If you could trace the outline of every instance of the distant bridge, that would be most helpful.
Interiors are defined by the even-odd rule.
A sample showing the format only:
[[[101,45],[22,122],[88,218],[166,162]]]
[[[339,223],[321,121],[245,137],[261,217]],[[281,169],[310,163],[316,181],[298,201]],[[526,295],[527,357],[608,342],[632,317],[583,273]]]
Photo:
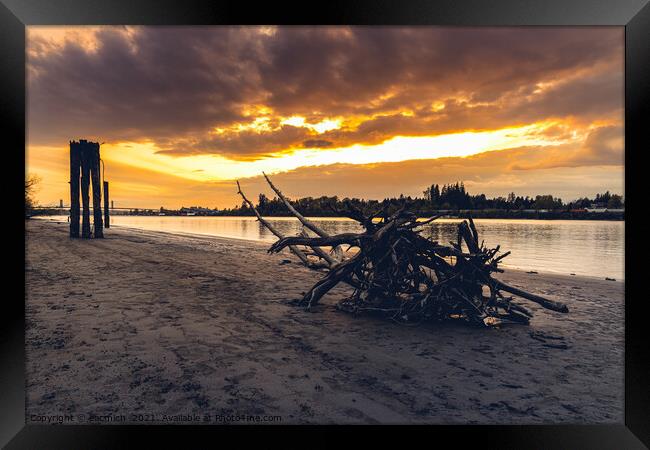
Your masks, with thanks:
[[[108,211],[119,210],[129,211],[136,210],[141,210],[139,211],[145,210],[158,211],[161,209],[158,207],[152,208],[130,207],[110,207]],[[71,206],[66,206],[33,206],[32,209],[49,210],[54,210],[69,211]],[[88,209],[93,210],[92,204]]]

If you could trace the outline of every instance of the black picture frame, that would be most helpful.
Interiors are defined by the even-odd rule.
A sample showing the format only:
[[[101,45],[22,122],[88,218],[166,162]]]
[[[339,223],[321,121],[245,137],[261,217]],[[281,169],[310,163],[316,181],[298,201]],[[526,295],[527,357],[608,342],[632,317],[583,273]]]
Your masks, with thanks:
[[[474,443],[492,448],[606,448],[629,449],[650,447],[650,389],[647,382],[649,353],[645,333],[648,303],[643,294],[642,246],[633,247],[644,240],[642,218],[645,198],[637,192],[644,170],[642,153],[650,148],[648,133],[644,128],[650,112],[650,6],[647,0],[566,0],[434,1],[354,0],[296,4],[275,2],[250,4],[241,1],[97,0],[0,0],[0,115],[5,146],[3,157],[10,158],[10,166],[3,173],[5,184],[12,194],[6,201],[5,223],[11,247],[5,274],[16,289],[3,299],[0,380],[0,408],[2,412],[0,443],[8,448],[91,448],[131,446],[133,438],[156,436],[168,443],[217,437],[213,433],[234,432],[244,437],[250,427],[163,426],[71,426],[25,425],[25,321],[24,246],[17,237],[26,233],[23,220],[24,196],[18,190],[25,172],[25,25],[134,24],[139,25],[186,24],[307,24],[496,26],[539,25],[575,26],[616,25],[625,26],[625,193],[626,197],[625,250],[626,279],[625,284],[625,422],[618,425],[487,426],[437,426],[412,428],[409,433],[427,434],[431,442],[442,442],[444,436],[457,443]],[[390,428],[372,428],[374,435],[402,440],[407,435]],[[287,438],[286,427],[266,427],[262,430]],[[318,433],[332,429],[319,427]]]

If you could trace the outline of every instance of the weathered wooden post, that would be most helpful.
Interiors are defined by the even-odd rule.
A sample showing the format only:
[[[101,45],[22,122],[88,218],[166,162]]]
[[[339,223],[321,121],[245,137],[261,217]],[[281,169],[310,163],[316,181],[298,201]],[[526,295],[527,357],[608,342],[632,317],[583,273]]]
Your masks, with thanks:
[[[110,228],[109,202],[109,183],[106,181],[103,182],[104,205],[104,225],[106,229]]]
[[[86,140],[80,140],[81,152],[81,185],[82,207],[82,223],[81,238],[90,238],[91,233],[90,224],[89,196],[90,174],[92,156],[92,152],[90,151]]]
[[[70,216],[70,238],[79,238],[80,213],[79,192],[79,181],[81,162],[80,146],[78,142],[70,141],[70,191],[71,195]]]
[[[81,139],[77,142],[70,140],[70,187],[71,191],[70,232],[70,237],[79,237],[79,192],[80,188],[79,175],[81,171],[81,201],[83,208],[81,230],[81,238],[91,238],[90,213],[90,202],[89,195],[90,185],[92,181],[94,238],[103,238],[103,222],[101,206],[102,189],[100,175],[100,144]],[[108,223],[108,183],[105,181],[106,199],[106,219]]]
[[[93,197],[94,235],[95,238],[103,238],[103,222],[101,202],[100,164],[99,143],[91,143],[89,145],[89,150],[91,155],[91,165],[90,165],[92,184]]]

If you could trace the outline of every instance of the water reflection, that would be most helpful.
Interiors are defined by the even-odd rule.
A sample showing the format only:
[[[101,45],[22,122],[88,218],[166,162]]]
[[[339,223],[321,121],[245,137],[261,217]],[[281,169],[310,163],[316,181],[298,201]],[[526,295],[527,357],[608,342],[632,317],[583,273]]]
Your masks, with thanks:
[[[476,223],[480,236],[488,246],[501,245],[501,249],[513,251],[504,261],[504,266],[544,272],[552,272],[622,279],[624,275],[624,221],[568,221],[477,219]],[[113,216],[111,220],[114,225],[161,231],[219,236],[269,242],[277,238],[252,217],[227,217]],[[457,219],[439,219],[425,227],[423,234],[445,244],[455,240]],[[331,218],[311,218],[331,234],[363,231],[357,223],[347,219]],[[284,235],[297,235],[301,230],[301,225],[296,218],[266,218]]]

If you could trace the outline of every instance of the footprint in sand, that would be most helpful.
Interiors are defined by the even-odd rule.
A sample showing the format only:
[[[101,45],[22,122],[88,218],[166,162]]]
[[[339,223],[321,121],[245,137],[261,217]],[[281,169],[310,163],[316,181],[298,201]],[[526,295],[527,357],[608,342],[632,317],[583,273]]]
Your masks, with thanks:
[[[566,342],[564,337],[560,336],[555,336],[539,331],[530,331],[530,336],[534,339],[541,342],[544,347],[565,350],[570,348]]]
[[[354,408],[349,408],[344,411],[344,412],[347,417],[357,419],[361,419],[365,417],[365,416],[362,411],[359,410]]]

